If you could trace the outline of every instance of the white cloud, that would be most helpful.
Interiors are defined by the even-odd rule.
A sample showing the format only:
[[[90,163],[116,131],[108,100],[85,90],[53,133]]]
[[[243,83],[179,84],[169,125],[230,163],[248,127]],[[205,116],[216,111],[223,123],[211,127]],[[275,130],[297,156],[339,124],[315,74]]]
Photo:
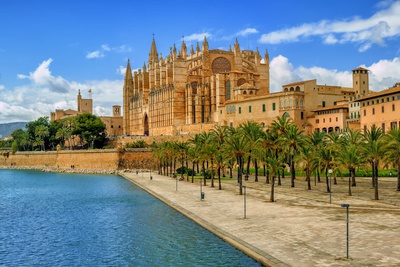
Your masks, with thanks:
[[[245,29],[240,31],[235,35],[240,36],[246,36],[250,34],[255,34],[259,32],[257,29],[253,28],[247,28]]]
[[[97,58],[101,58],[105,57],[107,52],[109,52],[113,51],[118,53],[122,53],[129,52],[133,49],[127,45],[122,45],[115,47],[111,47],[107,44],[103,44],[99,50],[96,50],[92,52],[89,52],[86,56],[86,58],[91,59]]]
[[[365,19],[356,17],[339,21],[333,21],[325,20],[314,23],[307,23],[294,27],[271,32],[266,34],[263,34],[259,40],[262,43],[277,44],[287,42],[297,42],[312,36],[321,36],[324,43],[328,44],[341,43],[354,43],[358,45],[361,52],[369,49],[372,45],[376,44],[381,46],[385,45],[385,39],[400,35],[400,1],[396,1],[391,4],[385,9],[379,11],[370,17]]]
[[[125,75],[126,71],[126,67],[122,66],[119,66],[116,72],[121,75]]]
[[[211,34],[207,32],[202,32],[204,33],[194,33],[188,36],[186,36],[185,35],[184,40],[188,42],[192,41],[196,41],[200,42],[204,40],[204,37],[209,38],[213,36]]]
[[[100,52],[102,51],[96,50],[98,51],[89,52],[86,56],[86,58],[90,59],[97,58],[101,58],[105,56],[104,53]]]
[[[0,90],[0,123],[18,121],[29,121],[34,120],[40,117],[47,116],[56,109],[77,109],[76,97],[80,89],[83,98],[89,98],[89,89],[92,89],[92,96],[95,115],[106,115],[111,116],[111,106],[117,104],[122,104],[122,94],[123,80],[99,80],[85,81],[84,83],[73,81],[68,81],[60,76],[56,77],[51,74],[50,67],[51,59],[42,62],[36,70],[27,75],[18,74],[19,78],[29,80],[30,82],[22,86],[15,87],[10,90]],[[103,107],[103,109],[96,108]],[[105,113],[109,110],[108,114]]]
[[[0,85],[0,91],[5,89],[5,86],[4,85]]]

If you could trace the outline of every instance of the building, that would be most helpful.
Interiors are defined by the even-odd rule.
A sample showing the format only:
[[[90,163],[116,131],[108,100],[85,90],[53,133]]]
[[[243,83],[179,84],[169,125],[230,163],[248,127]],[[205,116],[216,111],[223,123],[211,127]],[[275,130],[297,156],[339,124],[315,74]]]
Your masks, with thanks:
[[[183,40],[179,53],[174,45],[170,50],[170,54],[164,59],[157,51],[156,44],[153,37],[148,60],[148,65],[139,70],[132,73],[129,61],[128,61],[123,90],[124,134],[133,135],[174,135],[197,132],[210,129],[218,122],[219,107],[231,100],[236,100],[240,101],[249,97],[255,97],[269,94],[269,60],[267,51],[262,59],[259,51],[241,50],[237,39],[232,51],[231,47],[226,51],[218,49],[210,50],[205,37],[200,50],[199,44],[195,47],[191,47],[189,52]]]
[[[358,103],[353,101],[369,94],[369,71],[361,67],[352,70],[353,78],[353,87],[344,87],[333,85],[319,85],[315,79],[282,85],[282,92],[270,93],[269,78],[269,56],[267,50],[262,58],[258,50],[241,50],[238,41],[226,51],[219,49],[209,49],[207,41],[205,37],[201,49],[198,44],[194,50],[193,45],[189,52],[183,40],[179,52],[174,45],[165,59],[157,51],[156,44],[153,37],[150,49],[148,63],[133,73],[128,59],[123,90],[123,133],[127,135],[151,136],[192,134],[208,130],[217,125],[237,126],[242,123],[251,120],[267,127],[278,116],[288,116],[302,129],[309,133],[314,130],[327,131],[341,131],[347,127],[359,128],[359,120],[360,108]]]
[[[393,87],[379,92],[375,92],[360,98],[354,101],[354,103],[358,103],[360,107],[360,129],[365,130],[370,128],[374,125],[377,127],[381,128],[384,133],[389,130],[395,128],[400,127],[400,83],[398,83]]]
[[[91,98],[85,99],[83,98],[79,89],[77,99],[77,110],[68,109],[66,110],[58,109],[50,113],[50,120],[52,121],[57,120],[61,120],[68,117],[73,117],[82,114],[86,113],[93,114],[93,101]],[[123,134],[122,130],[122,126],[123,120],[121,116],[121,106],[117,105],[113,105],[113,115],[108,117],[109,116],[98,116],[106,126],[106,132],[108,136],[118,136]],[[91,90],[88,91],[91,93]]]

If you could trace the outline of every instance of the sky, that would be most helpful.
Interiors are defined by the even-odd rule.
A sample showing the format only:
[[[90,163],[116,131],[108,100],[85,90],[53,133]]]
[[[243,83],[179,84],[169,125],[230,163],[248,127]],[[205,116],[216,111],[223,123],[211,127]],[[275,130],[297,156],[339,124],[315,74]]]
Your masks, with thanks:
[[[31,121],[48,115],[56,109],[77,109],[76,98],[79,89],[84,99],[92,97],[95,116],[112,116],[112,105],[122,105],[122,89],[127,60],[130,59],[132,69],[139,69],[147,62],[153,36],[156,42],[158,52],[165,58],[175,43],[179,51],[183,39],[189,48],[199,42],[200,48],[205,35],[211,49],[228,49],[237,39],[242,49],[259,50],[262,56],[268,51],[270,59],[270,92],[279,92],[283,84],[310,79],[318,79],[316,83],[352,87],[351,70],[361,66],[370,70],[370,89],[376,91],[387,89],[400,81],[400,1],[386,0],[381,1],[355,0],[316,1],[312,0],[232,1],[219,0],[181,1],[76,0],[60,1],[47,0],[35,1],[2,0],[0,4],[0,123]]]

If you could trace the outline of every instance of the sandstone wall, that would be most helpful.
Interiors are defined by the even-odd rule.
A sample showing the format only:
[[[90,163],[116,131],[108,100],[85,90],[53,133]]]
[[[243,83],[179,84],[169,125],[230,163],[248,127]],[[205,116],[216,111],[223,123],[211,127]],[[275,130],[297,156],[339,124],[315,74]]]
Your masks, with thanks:
[[[121,152],[115,149],[105,150],[60,151],[38,152],[18,152],[14,154],[10,154],[8,158],[4,157],[1,158],[0,165],[5,166],[14,166],[18,167],[22,166],[31,167],[47,167],[65,169],[69,169],[104,170],[112,170],[133,168],[137,166],[141,168],[149,168],[151,164],[152,152],[148,149],[133,149],[130,151],[125,151]]]

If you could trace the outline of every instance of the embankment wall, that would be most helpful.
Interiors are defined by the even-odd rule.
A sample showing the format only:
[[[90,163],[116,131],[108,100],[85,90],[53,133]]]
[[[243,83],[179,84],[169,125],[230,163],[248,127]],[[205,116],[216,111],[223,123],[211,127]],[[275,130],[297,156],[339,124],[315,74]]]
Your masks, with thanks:
[[[148,149],[132,149],[129,151],[121,151],[114,149],[108,149],[106,150],[75,150],[71,151],[25,152],[17,152],[14,154],[10,153],[8,157],[2,156],[0,159],[2,163],[0,165],[7,167],[45,167],[65,169],[70,169],[105,170],[131,169],[136,168],[149,168],[152,163],[152,151]]]

